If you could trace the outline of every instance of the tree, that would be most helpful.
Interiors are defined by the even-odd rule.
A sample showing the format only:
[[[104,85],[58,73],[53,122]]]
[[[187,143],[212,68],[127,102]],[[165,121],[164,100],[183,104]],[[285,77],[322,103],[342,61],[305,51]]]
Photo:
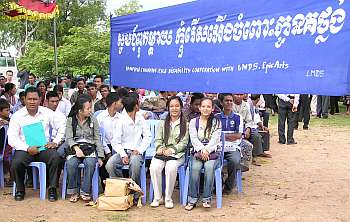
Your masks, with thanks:
[[[106,18],[105,13],[105,2],[102,0],[57,0],[57,4],[59,5],[60,14],[57,18],[57,33],[58,45],[60,45],[64,36],[69,35],[69,30],[73,27],[83,27],[87,25],[93,25],[100,21],[104,21]],[[8,19],[0,14],[0,47],[5,48],[14,45],[20,54],[24,54],[25,47],[28,41],[44,41],[53,46],[53,20],[46,20],[30,22],[31,21],[13,21]]]
[[[121,16],[135,13],[141,10],[143,7],[139,2],[138,0],[131,0],[130,2],[123,5],[119,8],[115,10],[115,14],[118,16]]]
[[[84,27],[74,27],[69,30],[69,34],[63,39],[62,44],[58,49],[58,61],[59,73],[62,75],[66,74],[81,75],[88,75],[93,73],[105,75],[108,73],[109,67],[109,44],[110,40],[108,32],[100,32],[92,26],[88,26]],[[48,46],[44,41],[33,41],[28,44],[28,48],[25,55],[18,60],[18,64],[21,69],[25,68],[37,75],[41,77],[52,77],[54,72],[53,47]]]

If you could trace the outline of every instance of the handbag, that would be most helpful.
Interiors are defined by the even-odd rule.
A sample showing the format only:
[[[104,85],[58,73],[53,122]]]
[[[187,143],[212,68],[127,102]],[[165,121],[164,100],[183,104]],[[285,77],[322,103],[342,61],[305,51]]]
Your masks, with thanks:
[[[79,148],[80,148],[85,156],[89,156],[90,155],[94,152],[95,152],[96,148],[96,145],[94,144],[83,142],[79,142],[81,143],[78,143]],[[76,153],[72,145],[72,147],[69,148],[66,153],[68,154],[66,155],[75,155]],[[76,146],[75,144],[74,146]]]
[[[176,160],[178,159],[172,156],[168,156],[156,154],[156,155],[153,157],[163,161],[165,161],[165,162],[169,160]]]
[[[215,151],[214,151],[209,154],[209,160],[215,160],[219,158],[220,154],[219,152]],[[198,152],[194,151],[193,153],[192,151],[193,156],[198,159],[200,159],[201,155],[200,151]],[[196,122],[195,124],[197,132],[198,132],[199,126],[199,117],[196,118]],[[207,139],[205,139],[201,141],[203,145],[207,145],[209,142],[209,140]]]

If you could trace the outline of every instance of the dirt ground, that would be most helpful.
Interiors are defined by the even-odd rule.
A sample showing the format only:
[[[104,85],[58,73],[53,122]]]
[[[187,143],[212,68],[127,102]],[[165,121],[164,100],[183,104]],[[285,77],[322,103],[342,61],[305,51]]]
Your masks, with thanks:
[[[260,159],[262,166],[253,166],[249,172],[244,174],[243,191],[241,195],[234,194],[224,197],[223,208],[206,210],[201,207],[195,208],[192,212],[187,212],[178,204],[171,210],[166,209],[162,206],[155,209],[150,208],[149,204],[140,209],[133,208],[125,212],[101,212],[93,208],[85,206],[82,201],[75,204],[60,200],[54,203],[39,200],[38,193],[28,189],[25,201],[15,202],[10,194],[10,188],[0,191],[0,214],[0,221],[18,222],[33,221],[37,222],[80,221],[88,222],[125,221],[225,221],[339,221],[350,221],[350,126],[340,127],[310,124],[310,131],[300,130],[295,131],[295,138],[298,144],[290,146],[277,144],[276,124],[270,126],[271,130],[271,143],[272,159]],[[175,203],[179,203],[177,190],[174,194]],[[215,197],[213,203],[215,206]]]

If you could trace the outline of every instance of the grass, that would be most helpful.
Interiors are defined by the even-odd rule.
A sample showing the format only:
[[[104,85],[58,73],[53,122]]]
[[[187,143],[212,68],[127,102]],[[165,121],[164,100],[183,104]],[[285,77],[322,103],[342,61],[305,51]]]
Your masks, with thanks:
[[[329,118],[327,119],[318,118],[313,116],[311,116],[310,122],[310,126],[329,127],[350,127],[350,116],[348,116],[344,115],[344,114],[346,107],[342,104],[341,103],[339,104],[340,114],[333,115],[329,115]],[[278,120],[278,116],[277,114],[274,116],[270,115],[270,119],[269,124],[271,126],[275,126],[277,127]],[[298,127],[302,127],[302,123],[298,125],[300,126]]]
[[[116,222],[127,222],[129,218],[129,215],[127,213],[123,212],[115,212],[115,213],[107,215],[106,216],[109,221]]]

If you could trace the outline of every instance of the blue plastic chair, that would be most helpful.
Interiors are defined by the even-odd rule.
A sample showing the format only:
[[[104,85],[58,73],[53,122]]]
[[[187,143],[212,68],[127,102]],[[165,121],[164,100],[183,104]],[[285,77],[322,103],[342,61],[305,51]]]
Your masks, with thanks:
[[[0,145],[2,145],[2,151],[0,155],[0,188],[4,188],[4,170],[3,168],[4,154],[6,146],[7,134],[8,126],[3,126],[2,129],[3,127],[5,131],[4,132],[4,143]]]
[[[32,162],[28,165],[31,166],[33,169],[33,187],[35,191],[37,188],[38,181],[38,177],[39,177],[40,193],[40,198],[41,200],[45,200],[46,192],[46,164],[43,162]],[[13,196],[15,196],[16,188],[16,184],[14,181],[13,186]]]
[[[96,201],[98,197],[99,187],[99,169],[98,161],[96,164],[94,173],[92,179],[92,197],[93,201]],[[62,188],[61,197],[64,200],[66,198],[67,182],[67,169],[66,164],[65,162],[63,174]],[[84,169],[84,164],[82,163],[78,165],[78,167],[80,174],[78,175],[81,175],[81,170]]]
[[[95,117],[96,118],[100,113],[104,111],[105,110],[99,110],[93,113],[93,117]]]
[[[216,169],[214,175],[215,173],[216,198],[217,208],[222,208],[222,171],[224,164],[224,154],[223,149],[225,146],[225,132],[222,132],[221,136],[222,148],[220,156],[220,164],[218,168]],[[187,166],[185,179],[184,184],[183,201],[182,201],[184,206],[188,205],[187,204],[188,191],[189,183],[189,175],[190,177],[189,167]],[[204,169],[202,169],[202,172],[204,172]]]
[[[184,184],[186,173],[186,169],[188,161],[188,155],[186,151],[186,156],[185,163],[182,165],[178,167],[179,188],[179,201],[181,205],[183,202],[183,200]],[[149,197],[149,201],[152,202],[154,197],[153,185],[151,179],[150,182]],[[165,187],[165,180],[164,169],[163,171],[163,176],[162,187],[164,193]]]
[[[147,122],[149,125],[152,137],[152,140],[149,147],[146,150],[145,155],[145,159],[152,159],[156,152],[156,149],[155,144],[154,144],[157,131],[158,125],[160,121],[161,120],[147,120]]]

